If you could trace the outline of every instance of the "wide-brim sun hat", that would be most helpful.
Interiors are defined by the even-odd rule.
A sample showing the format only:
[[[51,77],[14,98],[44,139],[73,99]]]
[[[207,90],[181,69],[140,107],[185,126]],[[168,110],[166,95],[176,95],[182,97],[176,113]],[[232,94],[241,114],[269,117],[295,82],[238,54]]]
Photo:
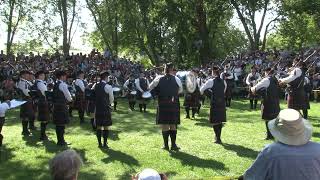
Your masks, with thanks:
[[[312,125],[306,119],[302,118],[301,114],[297,111],[293,109],[283,109],[279,114],[277,118],[272,120],[268,123],[269,130],[276,140],[280,142],[288,145],[292,145],[296,146],[303,145],[309,142],[311,138],[312,134]]]

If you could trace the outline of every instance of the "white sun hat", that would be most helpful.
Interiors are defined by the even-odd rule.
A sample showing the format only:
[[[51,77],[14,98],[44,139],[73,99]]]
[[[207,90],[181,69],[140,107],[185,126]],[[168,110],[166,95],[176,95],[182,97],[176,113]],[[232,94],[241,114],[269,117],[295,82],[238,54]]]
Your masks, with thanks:
[[[294,145],[296,146],[303,145],[310,141],[312,134],[312,127],[310,123],[305,119],[302,118],[301,114],[297,111],[293,109],[285,109],[280,112],[278,117],[275,119],[271,120],[268,124],[268,126],[272,135],[274,136],[276,140],[282,143],[289,145]]]
[[[153,169],[148,168],[146,169],[145,169],[140,173],[139,174],[138,180],[161,180],[161,177],[157,171]]]

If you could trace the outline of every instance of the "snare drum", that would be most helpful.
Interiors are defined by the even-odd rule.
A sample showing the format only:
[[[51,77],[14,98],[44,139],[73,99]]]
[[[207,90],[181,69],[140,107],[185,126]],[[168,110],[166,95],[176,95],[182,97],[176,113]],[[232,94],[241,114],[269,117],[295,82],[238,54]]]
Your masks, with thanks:
[[[147,91],[142,94],[142,98],[146,99],[150,99],[152,96],[150,92],[151,91]]]
[[[137,93],[137,91],[131,91],[130,94],[132,95],[136,95]]]

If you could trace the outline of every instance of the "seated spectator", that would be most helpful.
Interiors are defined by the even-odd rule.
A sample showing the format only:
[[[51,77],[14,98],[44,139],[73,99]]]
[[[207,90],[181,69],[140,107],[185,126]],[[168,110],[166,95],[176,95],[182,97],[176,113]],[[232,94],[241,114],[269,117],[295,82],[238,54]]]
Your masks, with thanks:
[[[132,180],[168,180],[168,179],[165,174],[160,174],[156,171],[153,169],[148,168],[146,169],[145,169],[141,172],[137,174],[138,175],[132,177]]]
[[[73,150],[66,150],[56,155],[50,162],[49,166],[51,174],[53,180],[77,180],[79,170],[83,163],[81,157]]]
[[[303,119],[301,115],[298,111],[291,109],[286,109],[281,111],[277,118],[269,122],[268,126],[272,134],[275,138],[277,142],[275,142],[265,147],[259,155],[253,164],[244,174],[244,179],[253,180],[311,180],[320,179],[320,144],[316,143],[310,141],[312,134],[312,126],[307,120]]]

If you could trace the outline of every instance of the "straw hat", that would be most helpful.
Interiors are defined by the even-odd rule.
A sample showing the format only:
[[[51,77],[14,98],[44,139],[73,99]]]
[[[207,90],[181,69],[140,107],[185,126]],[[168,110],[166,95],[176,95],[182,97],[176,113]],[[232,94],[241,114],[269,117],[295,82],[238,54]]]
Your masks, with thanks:
[[[276,140],[282,143],[289,145],[293,145],[297,146],[306,144],[311,139],[312,133],[312,127],[310,123],[306,120],[302,118],[301,114],[297,111],[293,109],[285,109],[280,112],[278,117],[276,119],[272,120],[268,123],[268,126],[272,135],[274,136]]]

